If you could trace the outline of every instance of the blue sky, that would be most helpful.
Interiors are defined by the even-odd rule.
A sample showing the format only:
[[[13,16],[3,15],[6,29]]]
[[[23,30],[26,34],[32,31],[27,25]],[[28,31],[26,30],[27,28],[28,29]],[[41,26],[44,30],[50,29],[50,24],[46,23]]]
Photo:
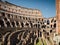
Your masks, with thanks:
[[[54,17],[56,14],[56,0],[7,0],[7,1],[17,5],[20,6],[30,8],[34,8],[35,10],[35,8],[40,10],[42,13],[43,17],[47,18],[52,17]]]

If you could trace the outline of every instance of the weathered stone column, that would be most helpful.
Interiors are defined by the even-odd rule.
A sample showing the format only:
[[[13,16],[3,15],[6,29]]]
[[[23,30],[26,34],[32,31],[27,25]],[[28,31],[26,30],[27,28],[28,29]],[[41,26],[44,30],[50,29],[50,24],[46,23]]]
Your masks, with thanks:
[[[60,34],[60,0],[56,0],[56,14],[57,18],[56,16],[57,20],[57,24],[56,29],[56,33]]]

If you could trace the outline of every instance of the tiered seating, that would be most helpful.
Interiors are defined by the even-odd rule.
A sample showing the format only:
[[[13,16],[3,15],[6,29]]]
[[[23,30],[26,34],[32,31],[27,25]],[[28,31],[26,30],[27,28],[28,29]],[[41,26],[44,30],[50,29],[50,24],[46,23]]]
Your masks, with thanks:
[[[42,36],[42,32],[38,30],[34,30],[34,31],[33,30],[18,30],[13,32],[11,34],[10,33],[7,33],[7,35],[6,36],[4,36],[4,41],[3,42],[4,45],[36,45],[39,42],[39,37],[41,39]],[[42,41],[42,40],[40,40],[42,42],[42,44],[45,44],[48,41],[46,36],[46,40],[47,40],[45,43],[45,40]],[[45,33],[45,30],[42,31]],[[47,35],[50,35],[47,33]],[[37,35],[40,35],[40,36],[37,36]],[[10,44],[8,44],[10,42]],[[36,32],[36,31],[38,31]],[[37,33],[37,32],[39,32]],[[49,42],[50,43],[50,42]]]
[[[10,39],[10,45],[17,45],[15,44],[19,42],[19,40],[17,38],[19,33],[24,31],[20,31],[19,29],[19,31],[11,33],[11,34],[8,39],[9,41]]]
[[[25,22],[25,20],[21,20],[21,19],[19,19],[19,22],[17,18],[15,19],[15,17],[12,18],[10,17],[10,14],[6,15],[4,13],[2,13],[2,16],[0,20],[0,28],[4,27],[3,28],[6,27],[6,28],[14,28],[15,27],[15,31],[11,31],[11,33],[9,33],[8,32],[6,33],[8,35],[4,36],[4,41],[3,41],[3,45],[34,45],[39,42],[39,37],[41,40],[42,34],[44,36],[44,38],[47,38],[48,39],[47,37],[49,37],[50,36],[50,33],[53,33],[53,31],[52,31],[53,29],[51,29],[50,31],[48,31],[48,34],[46,30],[47,26],[44,24],[43,19],[42,22],[36,21],[36,22],[34,22],[35,20],[32,21],[30,20],[28,21],[27,19],[26,22]],[[54,28],[56,28],[56,23],[54,23]],[[50,24],[49,21],[47,21],[48,22],[47,24]],[[20,30],[17,30],[18,26]],[[24,29],[23,31],[22,29]],[[20,27],[20,26],[22,26]],[[25,26],[27,26],[25,27]],[[41,29],[43,29],[41,30]],[[43,43],[43,41],[42,42]],[[17,16],[17,15],[16,15]],[[24,22],[25,22],[25,23]],[[17,31],[16,30],[17,30]],[[8,38],[8,39],[7,39]],[[9,44],[10,43],[10,44]]]
[[[7,39],[10,34],[10,32],[7,32],[3,37],[3,45],[7,45],[8,39]]]
[[[28,37],[26,36],[26,38],[23,38],[23,41],[25,39],[26,42],[25,45],[34,45],[34,42],[37,37],[36,35],[35,36],[33,31],[31,32],[30,33],[27,31],[27,33],[29,33],[28,35]],[[23,36],[25,36],[23,35]],[[26,38],[27,38],[27,39]],[[21,45],[21,44],[20,44]]]
[[[25,31],[23,35],[24,40],[27,36],[28,32],[29,31]]]

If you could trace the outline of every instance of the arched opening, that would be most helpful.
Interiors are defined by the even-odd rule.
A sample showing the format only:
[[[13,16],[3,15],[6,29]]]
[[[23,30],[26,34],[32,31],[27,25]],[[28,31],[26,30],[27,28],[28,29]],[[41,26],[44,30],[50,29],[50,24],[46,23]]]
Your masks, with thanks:
[[[56,22],[54,25],[54,28],[56,28]]]
[[[53,21],[56,22],[56,20]]]
[[[16,23],[17,27],[19,24],[17,20]]]
[[[42,32],[40,32],[40,37],[42,37]]]
[[[5,13],[1,13],[3,17],[4,15],[5,17]]]
[[[7,24],[7,27],[11,27],[10,26],[9,20],[6,24]]]
[[[52,29],[52,24],[51,27]]]
[[[10,17],[10,14],[8,14],[8,17]]]
[[[29,26],[29,24],[27,23],[24,25]]]
[[[22,18],[25,20],[25,17]]]
[[[15,27],[15,23],[13,22],[12,21],[12,26]]]
[[[38,36],[39,38],[40,31],[38,29]]]
[[[4,18],[5,21],[7,21],[7,18]]]
[[[4,23],[1,19],[0,22],[1,27],[4,27]]]
[[[41,28],[46,28],[46,25],[42,25]]]
[[[47,32],[47,36],[49,36],[49,32]]]
[[[52,30],[50,30],[50,33],[52,33]]]
[[[38,28],[40,28],[40,24],[38,24]]]
[[[46,30],[43,30],[43,32],[46,32]]]
[[[37,28],[37,24],[34,24],[35,28]]]
[[[21,24],[22,27],[24,27],[23,21]]]
[[[48,19],[47,22],[48,26],[50,23],[50,21]]]

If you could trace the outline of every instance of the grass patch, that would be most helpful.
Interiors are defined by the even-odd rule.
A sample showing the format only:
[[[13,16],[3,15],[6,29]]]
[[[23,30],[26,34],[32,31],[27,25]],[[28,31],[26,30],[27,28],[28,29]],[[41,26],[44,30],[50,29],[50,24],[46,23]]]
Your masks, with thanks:
[[[42,41],[40,39],[39,42],[35,45],[42,45]]]

